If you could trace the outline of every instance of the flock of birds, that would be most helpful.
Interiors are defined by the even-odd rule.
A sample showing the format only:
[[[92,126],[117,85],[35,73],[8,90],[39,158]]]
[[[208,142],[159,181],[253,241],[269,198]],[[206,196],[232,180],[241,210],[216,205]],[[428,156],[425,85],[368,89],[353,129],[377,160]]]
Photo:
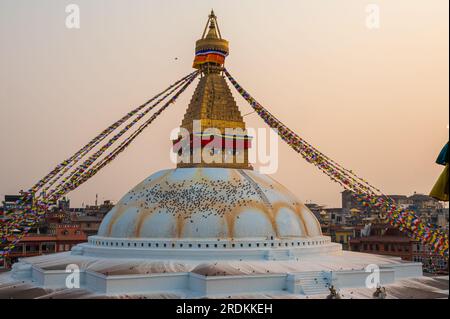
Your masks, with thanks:
[[[260,195],[261,189],[255,189],[255,185],[246,179],[240,179],[236,177],[229,180],[211,180],[203,177],[203,178],[175,181],[170,182],[166,179],[148,188],[145,187],[138,190],[132,190],[129,194],[127,201],[122,205],[127,205],[127,202],[133,202],[138,204],[138,214],[141,209],[156,211],[161,214],[165,212],[174,216],[180,215],[185,219],[190,219],[195,214],[199,214],[204,218],[212,216],[224,217],[227,213],[232,211],[238,207],[245,207],[255,203],[261,203]]]

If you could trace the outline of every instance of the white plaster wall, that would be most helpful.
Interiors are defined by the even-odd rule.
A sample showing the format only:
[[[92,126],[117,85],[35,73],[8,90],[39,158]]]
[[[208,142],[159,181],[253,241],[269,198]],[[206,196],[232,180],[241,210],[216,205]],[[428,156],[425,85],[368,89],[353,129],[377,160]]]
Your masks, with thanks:
[[[45,275],[40,278],[42,278],[40,284],[42,287],[49,288],[57,288],[66,287],[66,279],[69,274],[71,273],[67,273],[63,270],[47,270],[46,272],[45,270]],[[81,278],[81,274],[80,272],[80,276]],[[80,279],[80,283],[81,285],[81,281]]]
[[[206,281],[204,280],[204,276],[193,273],[189,274],[188,282],[188,286],[190,290],[196,294],[203,296],[206,295],[207,290]]]
[[[341,288],[366,287],[366,279],[373,273],[362,270],[355,270],[351,271],[335,271],[331,273],[331,284],[336,287]],[[392,283],[395,281],[395,274],[394,270],[390,269],[380,269],[379,272],[380,284],[384,285]]]
[[[182,291],[193,297],[212,296],[218,296],[230,294],[242,294],[268,292],[288,292],[296,294],[301,293],[301,278],[312,272],[306,272],[270,274],[222,276],[205,276],[193,273],[182,272],[176,273],[152,274],[108,276],[88,270],[81,270],[80,275],[81,288],[106,295],[161,292]],[[422,277],[421,263],[403,263],[401,264],[386,264],[379,267],[380,285],[390,284],[401,278],[416,277]],[[362,270],[349,270],[347,271],[325,271],[320,274],[331,278],[331,284],[338,288],[353,288],[366,287],[366,278],[373,273]],[[33,266],[29,280],[33,280],[38,285],[45,288],[65,288],[65,282],[68,274],[63,270],[43,270],[37,266]]]
[[[106,293],[107,289],[106,288],[106,276],[102,274],[97,273],[90,271],[85,271],[85,287],[89,290],[95,292],[102,293]]]
[[[12,277],[18,280],[26,280],[31,278],[33,269],[32,265],[28,263],[24,262],[18,262],[12,265]]]
[[[160,292],[182,290],[186,290],[188,287],[188,273],[174,273],[170,274],[163,274],[118,276],[110,276],[106,278],[106,294],[117,294],[125,292],[129,293],[137,293]]]
[[[32,277],[31,275],[32,280],[38,284],[39,286],[43,286],[45,281],[45,273],[39,268],[33,267],[32,270]]]
[[[82,254],[88,256],[118,258],[137,258],[160,259],[182,260],[186,259],[193,260],[251,260],[280,259],[284,260],[312,254],[324,254],[341,251],[341,245],[336,243],[331,242],[329,237],[324,236],[304,238],[285,238],[281,240],[257,240],[253,239],[229,240],[158,240],[153,238],[143,239],[136,239],[108,238],[96,236],[91,236],[88,243],[80,244],[75,247],[74,254]]]
[[[260,275],[238,276],[227,276],[205,277],[206,283],[206,294],[209,295],[235,294],[244,293],[258,293],[266,291],[279,291],[286,290],[286,274],[278,274],[272,275]]]
[[[415,277],[419,277],[423,276],[422,263],[416,262],[409,262],[407,263],[399,264],[395,264],[383,266],[380,267],[383,269],[393,269],[395,273],[395,279],[408,278]]]

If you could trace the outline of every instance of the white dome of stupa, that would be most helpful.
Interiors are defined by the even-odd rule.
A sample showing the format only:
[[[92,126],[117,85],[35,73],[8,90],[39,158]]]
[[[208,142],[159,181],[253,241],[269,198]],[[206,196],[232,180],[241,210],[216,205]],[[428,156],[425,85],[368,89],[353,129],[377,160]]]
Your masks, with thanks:
[[[313,213],[286,188],[270,177],[250,170],[219,168],[179,168],[160,171],[150,176],[127,193],[105,217],[99,229],[98,236],[118,238],[205,239],[243,239],[247,238],[258,239],[302,237],[314,237],[322,235],[320,225]]]

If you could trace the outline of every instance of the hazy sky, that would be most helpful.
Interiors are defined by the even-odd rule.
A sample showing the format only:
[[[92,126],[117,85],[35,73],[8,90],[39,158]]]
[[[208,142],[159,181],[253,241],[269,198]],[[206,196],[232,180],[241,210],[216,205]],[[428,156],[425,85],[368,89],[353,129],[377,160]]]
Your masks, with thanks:
[[[0,165],[0,196],[28,188],[60,162],[72,154],[111,123],[191,70],[195,40],[200,37],[209,11],[213,7],[219,19],[222,36],[230,41],[230,54],[226,62],[228,69],[245,88],[282,121],[320,150],[389,194],[428,193],[442,170],[434,161],[448,137],[448,53],[448,0],[387,0],[383,1],[339,0],[223,0],[219,1],[169,0],[0,0]],[[193,91],[192,86],[178,102],[164,113],[113,163],[69,196],[75,205],[94,202],[96,193],[103,199],[119,200],[124,193],[156,170],[173,167],[169,159],[169,132],[180,123]],[[279,170],[273,177],[293,191],[301,200],[336,206],[340,205],[340,188],[280,141]],[[79,4],[81,12],[81,29],[65,28],[65,6],[71,3]],[[380,29],[366,28],[366,5],[370,3],[378,4],[380,9]],[[248,126],[261,127],[264,123],[254,114],[244,118]],[[243,114],[252,111],[247,103],[232,91]]]

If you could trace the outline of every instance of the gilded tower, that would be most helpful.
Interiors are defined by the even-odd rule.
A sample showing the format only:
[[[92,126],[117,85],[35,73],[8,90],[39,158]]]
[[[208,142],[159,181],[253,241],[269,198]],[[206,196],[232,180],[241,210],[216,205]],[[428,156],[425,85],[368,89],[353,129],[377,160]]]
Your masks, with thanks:
[[[186,147],[183,152],[190,151],[188,156],[184,155],[184,160],[178,163],[177,167],[214,167],[252,169],[248,161],[248,151],[251,141],[246,132],[246,128],[241,114],[223,75],[225,58],[229,52],[228,41],[222,38],[215,14],[212,10],[201,37],[196,43],[193,67],[199,70],[201,77],[189,104],[180,127],[189,133],[174,141],[175,149],[179,154],[179,160],[182,156],[181,145]]]

